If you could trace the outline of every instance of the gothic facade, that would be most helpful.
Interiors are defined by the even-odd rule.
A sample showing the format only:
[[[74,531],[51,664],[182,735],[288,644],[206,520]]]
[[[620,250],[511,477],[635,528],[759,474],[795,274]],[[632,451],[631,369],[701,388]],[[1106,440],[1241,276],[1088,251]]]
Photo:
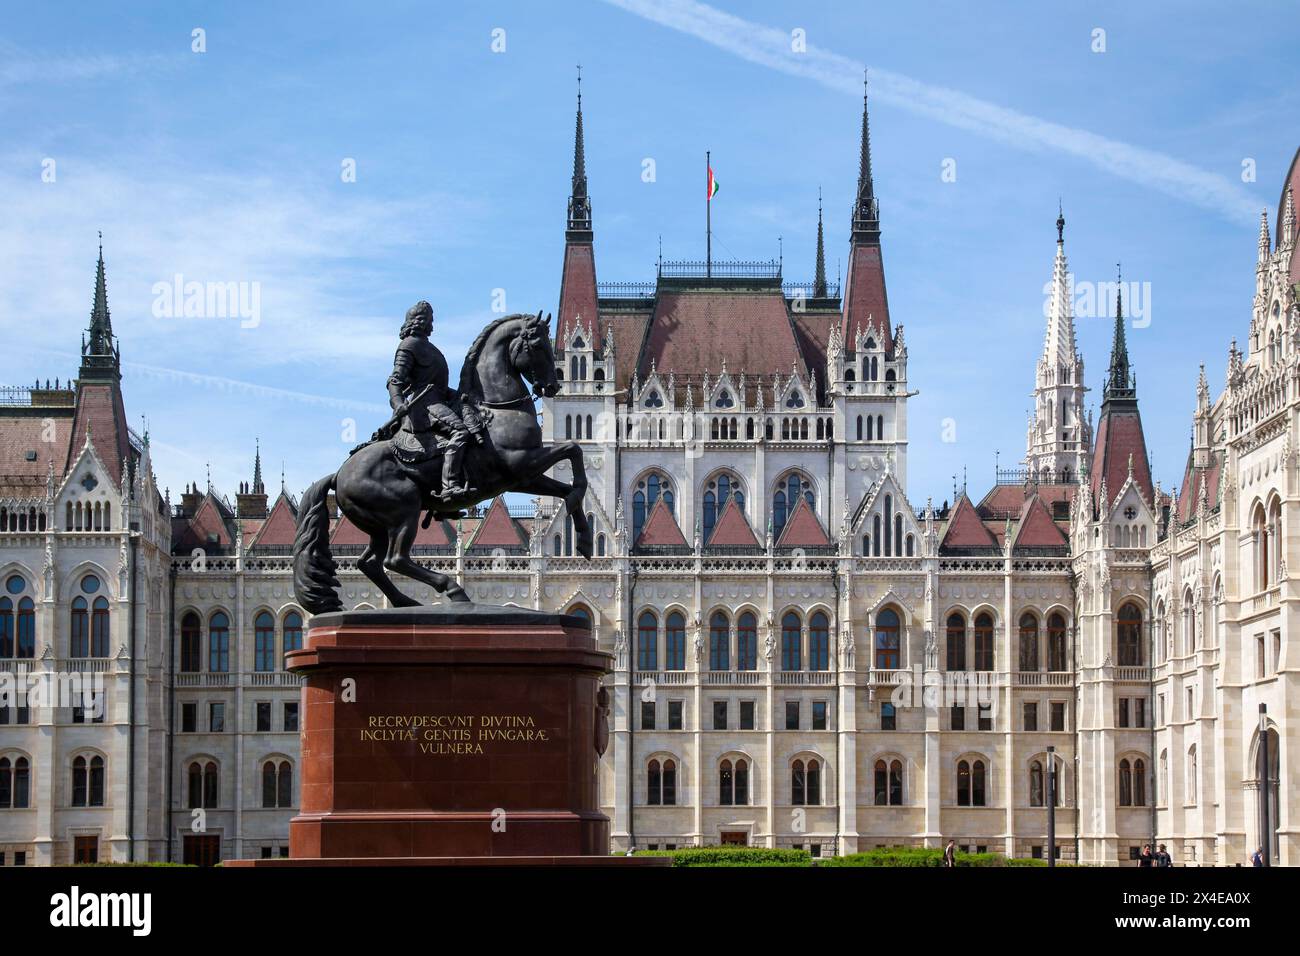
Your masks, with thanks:
[[[808,847],[818,854],[946,842],[1019,856],[1043,855],[1051,802],[1062,859],[1121,865],[1154,836],[1183,864],[1234,864],[1265,840],[1280,863],[1300,862],[1295,799],[1278,786],[1296,749],[1290,540],[1300,513],[1300,363],[1293,163],[1271,238],[1265,217],[1247,351],[1232,349],[1225,392],[1214,402],[1202,376],[1185,482],[1174,494],[1153,485],[1120,299],[1098,421],[1087,415],[1060,216],[1045,337],[1024,461],[978,500],[914,501],[908,495],[908,399],[927,366],[910,363],[902,326],[888,307],[865,97],[847,273],[842,287],[827,281],[820,218],[813,280],[788,283],[779,263],[661,262],[652,283],[598,283],[579,103],[554,347],[564,386],[543,408],[545,439],[583,447],[597,554],[583,560],[563,513],[495,501],[480,514],[422,529],[414,554],[460,580],[474,599],[582,613],[614,660],[612,741],[599,772],[615,850],[727,843]],[[196,862],[284,854],[298,791],[298,682],[282,665],[310,622],[294,602],[289,565],[297,503],[286,490],[267,495],[259,456],[233,504],[210,487],[188,486],[175,504],[155,487],[148,440],[126,427],[101,251],[91,322],[76,383],[10,390],[0,408],[0,658],[11,688],[67,685],[59,697],[10,695],[0,715],[0,848],[7,864],[164,858]],[[383,604],[354,564],[365,540],[339,517],[330,535],[348,607]]]

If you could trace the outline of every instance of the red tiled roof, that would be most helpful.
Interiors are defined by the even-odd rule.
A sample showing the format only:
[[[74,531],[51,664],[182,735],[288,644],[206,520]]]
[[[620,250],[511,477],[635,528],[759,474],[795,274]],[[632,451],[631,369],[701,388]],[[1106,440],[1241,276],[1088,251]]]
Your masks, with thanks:
[[[1025,502],[1021,513],[1019,525],[1015,533],[1014,547],[1060,547],[1068,544],[1067,539],[1053,520],[1042,498],[1034,493]]]
[[[510,516],[503,497],[498,496],[493,501],[472,539],[471,548],[477,549],[501,547],[507,548],[527,547],[527,540],[522,534],[518,526]]]
[[[606,344],[606,333],[612,334],[615,351],[615,379],[617,388],[625,388],[629,387],[651,318],[651,312],[647,310],[642,312],[630,313],[620,313],[602,318],[601,341]]]
[[[357,546],[369,544],[370,537],[362,531],[345,516],[341,516],[336,523],[331,535],[330,541],[331,545],[346,546]]]
[[[829,545],[830,540],[804,496],[800,496],[794,511],[789,517],[777,542],[777,547],[821,547]]]
[[[731,374],[789,374],[792,368],[798,368],[802,376],[807,374],[781,290],[702,290],[660,292],[637,369],[643,382],[654,365],[665,376],[670,370],[680,375],[719,374],[725,361]]]
[[[421,526],[418,531],[414,542],[415,546],[430,547],[455,547],[455,536],[454,531],[450,530],[446,521],[434,518],[427,528],[423,527],[423,519],[421,519]]]
[[[1079,486],[1075,484],[1038,484],[1027,486],[1023,484],[1001,484],[993,486],[980,502],[976,509],[984,516],[994,513],[1000,516],[1008,514],[1018,514],[1029,496],[1036,493],[1049,507],[1059,502],[1071,502]]]
[[[1134,481],[1148,502],[1153,499],[1153,489],[1140,415],[1135,405],[1117,408],[1108,408],[1104,405],[1098,428],[1091,471],[1091,488],[1094,496],[1098,495],[1104,475],[1108,493],[1113,499],[1127,479],[1129,459],[1131,455]]]
[[[91,383],[78,386],[73,427],[64,468],[65,473],[85,445],[87,428],[96,452],[115,484],[120,483],[122,462],[131,453],[125,413],[120,387],[105,383]]]
[[[741,509],[736,505],[734,496],[729,498],[707,544],[711,546],[726,547],[759,547],[759,543]]]
[[[268,515],[261,525],[251,545],[252,547],[267,546],[285,546],[293,544],[296,533],[296,517],[287,495],[281,493]]]
[[[1178,504],[1178,518],[1180,522],[1189,521],[1199,506],[1201,484],[1205,482],[1207,502],[1211,509],[1218,503],[1219,483],[1221,472],[1221,459],[1215,454],[1207,467],[1198,469],[1193,466],[1193,458],[1189,457]]]
[[[870,320],[886,330],[885,345],[887,359],[893,357],[893,333],[889,315],[881,247],[876,244],[854,244],[851,249],[849,267],[845,285],[842,332],[846,341],[851,341],[858,327],[867,328]]]
[[[0,476],[8,477],[41,478],[40,487],[32,486],[34,494],[44,495],[44,481],[52,462],[56,479],[65,474],[72,418],[66,415],[52,416],[47,420],[52,423],[52,442],[46,441],[45,417],[15,416],[0,416]],[[27,460],[28,452],[35,452],[35,459]],[[20,489],[15,489],[15,493],[22,493]]]
[[[839,312],[815,311],[806,311],[802,313],[792,313],[792,320],[795,327],[797,343],[802,352],[806,366],[816,372],[819,396],[819,400],[824,399],[826,382],[826,347],[831,325],[840,321]]]
[[[594,329],[598,323],[597,292],[593,245],[589,242],[566,242],[561,283],[559,310],[556,326],[558,341],[562,344],[567,341],[568,330],[577,318],[585,325]],[[600,329],[595,334],[600,336]]]
[[[649,516],[636,543],[637,546],[666,546],[689,547],[687,542],[671,511],[661,496],[652,508]]]
[[[193,516],[183,522],[177,535],[174,522],[173,549],[178,552],[187,552],[195,548],[205,548],[211,546],[213,539],[209,536],[215,536],[215,543],[222,548],[231,546],[232,541],[230,529],[220,506],[212,494],[207,493],[196,509]]]
[[[990,548],[998,546],[997,538],[986,528],[967,496],[962,493],[951,513],[941,547],[952,548]]]

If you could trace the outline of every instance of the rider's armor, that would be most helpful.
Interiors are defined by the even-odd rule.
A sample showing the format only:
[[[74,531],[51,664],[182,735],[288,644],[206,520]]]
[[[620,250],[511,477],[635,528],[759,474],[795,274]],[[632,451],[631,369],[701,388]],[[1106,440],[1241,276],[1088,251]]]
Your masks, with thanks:
[[[458,396],[448,387],[449,373],[447,363],[441,351],[423,335],[409,335],[400,342],[395,355],[393,371],[387,382],[391,405],[395,409],[412,398],[417,399],[407,412],[403,428],[418,440],[426,457],[433,455],[441,437],[443,448],[441,497],[447,498],[467,492],[462,468],[466,441],[471,431],[454,406]]]

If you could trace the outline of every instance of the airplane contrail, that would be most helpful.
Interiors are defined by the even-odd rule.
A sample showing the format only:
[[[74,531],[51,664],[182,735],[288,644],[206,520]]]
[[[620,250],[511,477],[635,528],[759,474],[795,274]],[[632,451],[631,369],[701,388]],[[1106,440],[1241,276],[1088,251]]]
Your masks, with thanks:
[[[905,110],[1023,149],[1060,152],[1082,160],[1116,176],[1210,210],[1233,223],[1257,225],[1260,210],[1253,199],[1228,177],[1206,171],[1167,155],[1004,107],[950,88],[928,84],[899,73],[872,67],[870,73],[871,97]],[[837,91],[861,94],[864,63],[808,44],[805,52],[792,52],[789,32],[748,21],[694,0],[604,0],[610,4],[642,18],[696,38],[747,61],[810,80]]]

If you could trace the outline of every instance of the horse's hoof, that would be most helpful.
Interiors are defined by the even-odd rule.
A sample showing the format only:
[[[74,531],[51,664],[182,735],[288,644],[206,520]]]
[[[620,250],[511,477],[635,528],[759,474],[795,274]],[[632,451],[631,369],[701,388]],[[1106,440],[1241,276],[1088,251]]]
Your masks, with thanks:
[[[593,542],[589,535],[580,537],[576,545],[576,549],[580,555],[590,561],[593,556]]]
[[[447,591],[446,596],[448,600],[458,603],[473,603],[463,588],[457,587]]]

